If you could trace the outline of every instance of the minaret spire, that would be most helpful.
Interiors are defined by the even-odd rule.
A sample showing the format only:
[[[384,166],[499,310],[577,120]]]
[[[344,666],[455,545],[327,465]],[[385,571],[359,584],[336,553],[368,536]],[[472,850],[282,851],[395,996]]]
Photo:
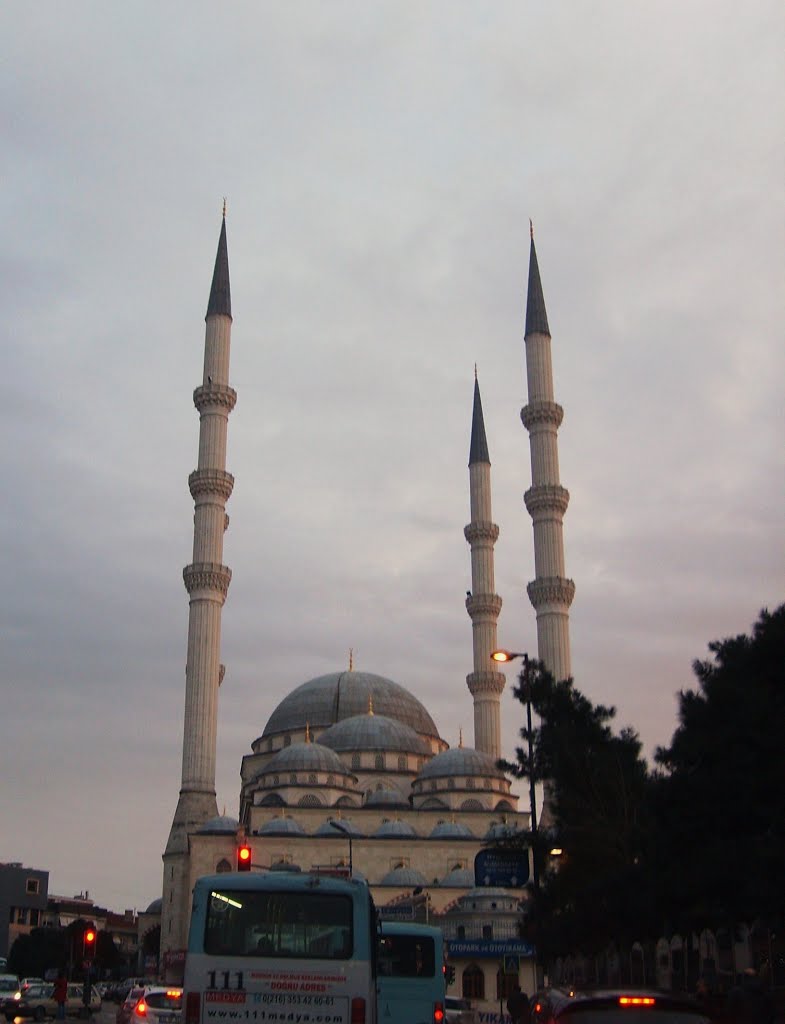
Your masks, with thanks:
[[[228,417],[236,402],[236,393],[228,384],[231,329],[232,324],[225,215],[222,221],[206,319],[202,384],[194,390],[193,399],[200,416],[198,467],[188,478],[194,506],[193,560],[182,572],[189,599],[182,771],[180,795],[164,856],[164,894],[162,928],[162,950],[184,949],[186,944],[191,879],[187,871],[188,835],[217,814],[215,787],[218,691],[224,672],[220,659],[222,609],[231,579],[231,570],[223,564],[223,536],[229,522],[224,508],[233,490],[234,478],[225,470]]]
[[[466,599],[466,609],[472,621],[473,639],[473,672],[467,676],[467,686],[474,699],[474,747],[498,760],[501,756],[500,699],[505,683],[505,675],[492,669],[491,653],[496,647],[496,625],[502,603],[501,598],[494,593],[494,572],[493,549],[500,530],[492,520],[490,474],[490,464],[479,385],[475,368],[474,394],[469,461],[471,522],[465,527],[464,535],[471,548],[472,588]]]
[[[525,505],[533,521],[535,564],[535,578],[527,587],[529,598],[536,611],[538,639],[538,657],[558,681],[571,677],[569,610],[575,591],[574,581],[566,578],[563,535],[563,517],[569,503],[569,492],[560,485],[557,435],[563,416],[563,408],[554,401],[550,335],[532,228],[531,233],[525,336],[528,395],[528,404],[521,410],[521,419],[530,436],[532,486],[524,495]]]

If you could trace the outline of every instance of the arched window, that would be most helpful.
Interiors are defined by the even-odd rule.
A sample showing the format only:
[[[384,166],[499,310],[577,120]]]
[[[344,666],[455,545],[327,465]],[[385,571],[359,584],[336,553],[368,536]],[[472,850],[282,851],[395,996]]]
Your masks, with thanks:
[[[335,777],[333,774],[329,774],[327,778],[327,784],[331,786],[334,785],[335,781]]]
[[[483,809],[482,805],[479,800],[472,798],[463,801],[461,805],[461,810],[481,810]]]
[[[225,858],[220,860],[216,866],[216,873],[223,873],[232,871],[232,867],[228,860],[227,861]]]
[[[280,784],[279,776],[274,774],[273,778],[273,782],[272,784],[276,786]]]
[[[284,744],[283,742],[284,747],[288,747],[291,743],[291,736],[287,734],[284,738]]]
[[[290,784],[297,784],[297,777],[296,773],[292,773],[291,775],[290,773],[289,780]]]
[[[460,940],[464,940],[466,936],[466,929],[464,925],[458,925],[456,931],[456,937]]]
[[[307,794],[300,798],[298,802],[298,806],[303,807],[318,807],[322,806],[321,802],[317,796],[313,794]]]
[[[308,783],[311,785],[317,785],[317,773],[310,773],[308,776]]]
[[[477,999],[485,999],[485,992],[484,975],[480,967],[475,964],[471,964],[463,971],[462,978],[462,994],[464,998]]]
[[[398,755],[398,770],[403,771],[407,770],[407,760],[406,755]]]
[[[430,787],[432,791],[436,791],[437,789],[437,784],[435,780],[431,780]]]
[[[385,768],[384,755],[382,754],[375,754],[375,768],[378,770],[382,770]]]
[[[455,779],[451,777],[448,780],[448,788],[453,789],[455,788]]]
[[[361,768],[360,755],[357,753],[352,754],[351,765],[352,769],[357,769]]]
[[[475,787],[475,780],[472,778],[468,778],[466,781],[466,788],[469,789],[474,789]]]
[[[512,994],[519,982],[517,973],[506,973],[500,969],[496,973],[496,1000],[501,1001],[505,1000]]]
[[[484,789],[489,790],[491,789],[491,780],[486,778],[484,781],[483,786],[484,784]]]

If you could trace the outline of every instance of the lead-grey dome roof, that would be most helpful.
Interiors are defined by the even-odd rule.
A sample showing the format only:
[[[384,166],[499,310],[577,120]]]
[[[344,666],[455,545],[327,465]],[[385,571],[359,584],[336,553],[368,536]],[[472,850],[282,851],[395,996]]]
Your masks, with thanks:
[[[319,735],[319,743],[334,750],[346,752],[365,751],[391,751],[403,753],[413,753],[421,756],[431,754],[427,744],[409,725],[385,715],[368,713],[366,708],[366,712],[338,722]]]
[[[305,831],[300,823],[289,816],[277,817],[269,820],[262,825],[257,834],[264,835],[282,835],[291,834],[304,835]]]
[[[418,779],[443,777],[474,776],[504,778],[503,772],[497,768],[495,760],[489,755],[471,748],[459,747],[449,749],[435,756],[423,766],[418,775]]]
[[[162,898],[158,898],[153,900],[146,909],[145,913],[150,914],[160,914],[162,911]]]
[[[427,881],[421,873],[415,869],[408,867],[399,867],[388,872],[381,880],[379,884],[384,885],[410,887],[422,886],[427,885]]]
[[[259,774],[277,773],[295,771],[324,771],[332,773],[349,774],[347,769],[333,750],[319,743],[312,743],[296,743],[284,748],[274,755],[261,770]]]
[[[469,827],[462,823],[449,821],[440,821],[433,829],[430,834],[430,838],[470,838],[475,836]]]
[[[417,833],[411,824],[401,820],[383,821],[374,833],[374,837],[416,837]]]
[[[439,884],[443,886],[450,887],[473,888],[475,884],[475,875],[473,870],[468,868],[454,868],[446,874]]]
[[[408,690],[393,681],[373,673],[352,671],[325,674],[300,685],[281,701],[270,717],[264,729],[263,737],[303,729],[309,722],[311,729],[326,728],[344,719],[367,713],[370,697],[375,712],[402,722],[420,734],[438,737],[436,726],[427,710]]]
[[[210,819],[198,829],[198,833],[210,833],[214,834],[235,833],[239,826],[238,820],[226,815],[219,815]]]

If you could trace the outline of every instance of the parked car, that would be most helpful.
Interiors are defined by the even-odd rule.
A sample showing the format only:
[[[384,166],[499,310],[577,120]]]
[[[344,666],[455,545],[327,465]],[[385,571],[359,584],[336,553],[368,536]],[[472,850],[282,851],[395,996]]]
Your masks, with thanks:
[[[479,1014],[468,999],[447,995],[445,998],[445,1024],[480,1024]]]
[[[143,994],[131,1011],[130,1024],[180,1024],[182,1013],[182,989],[164,986],[149,986],[144,989]]]
[[[40,977],[27,977],[22,979],[20,986],[20,989],[23,991],[32,985],[41,985],[45,984],[45,979]]]
[[[122,1003],[118,1008],[116,1016],[116,1024],[129,1024],[130,1019],[133,1009],[144,994],[144,986],[136,986],[129,989]]]
[[[17,1017],[31,1017],[39,1021],[48,1016],[55,1016],[56,1010],[56,1004],[52,996],[53,988],[52,984],[42,983],[40,984],[30,984],[25,988],[21,988],[10,998],[4,998],[0,1004],[0,1008],[9,1021]]]
[[[712,1024],[703,1009],[691,1000],[675,994],[643,989],[601,989],[590,991],[552,989],[536,994],[531,1000],[530,1019],[533,1024],[638,1024]]]

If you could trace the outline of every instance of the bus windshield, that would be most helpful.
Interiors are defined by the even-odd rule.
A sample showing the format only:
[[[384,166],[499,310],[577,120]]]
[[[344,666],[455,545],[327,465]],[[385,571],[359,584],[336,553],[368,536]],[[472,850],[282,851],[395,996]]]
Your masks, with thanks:
[[[337,893],[313,892],[306,901],[301,893],[280,891],[255,891],[217,888],[210,891],[204,937],[204,952],[209,955],[237,957],[280,958],[349,959],[353,953],[352,901],[349,896]]]

